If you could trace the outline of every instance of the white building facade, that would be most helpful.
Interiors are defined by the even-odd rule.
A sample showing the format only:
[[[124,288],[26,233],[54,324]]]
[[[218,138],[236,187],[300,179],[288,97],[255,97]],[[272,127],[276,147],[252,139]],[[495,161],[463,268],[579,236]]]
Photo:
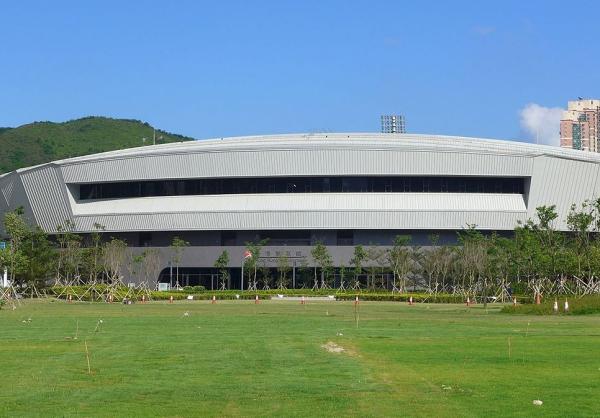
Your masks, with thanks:
[[[439,234],[442,242],[452,242],[459,230],[471,224],[483,231],[496,231],[509,234],[519,222],[535,216],[536,206],[555,204],[559,215],[555,228],[566,231],[565,219],[571,205],[600,195],[600,156],[592,153],[514,142],[470,138],[400,134],[347,134],[339,133],[260,136],[197,141],[142,147],[63,160],[11,172],[0,177],[0,213],[23,207],[26,217],[53,235],[69,220],[77,233],[90,234],[96,224],[103,225],[107,236],[122,237],[133,248],[157,247],[163,252],[167,270],[168,246],[174,235],[187,240],[192,245],[185,252],[182,266],[198,274],[211,268],[217,256],[225,249],[230,252],[232,269],[239,267],[246,242],[269,238],[264,250],[265,262],[276,266],[276,257],[284,253],[295,263],[311,264],[310,249],[317,242],[323,242],[331,249],[336,265],[348,265],[355,244],[389,246],[396,235],[412,235],[415,244],[427,246],[427,235]]]

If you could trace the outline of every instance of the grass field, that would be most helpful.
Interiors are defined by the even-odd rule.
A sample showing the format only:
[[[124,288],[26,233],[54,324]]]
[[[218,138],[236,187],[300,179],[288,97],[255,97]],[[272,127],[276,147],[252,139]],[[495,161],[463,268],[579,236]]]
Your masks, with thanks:
[[[600,316],[533,316],[500,314],[498,308],[466,307],[459,305],[420,305],[411,307],[398,303],[360,303],[358,328],[352,302],[324,302],[301,305],[296,302],[265,301],[259,305],[246,301],[160,303],[142,305],[74,304],[33,300],[14,310],[6,306],[0,312],[0,416],[427,416],[444,417],[471,416],[599,416],[600,410]],[[321,346],[328,344],[345,349],[340,353],[329,352]],[[91,375],[88,371],[85,342],[89,348]],[[535,398],[543,401],[542,407],[531,404]]]

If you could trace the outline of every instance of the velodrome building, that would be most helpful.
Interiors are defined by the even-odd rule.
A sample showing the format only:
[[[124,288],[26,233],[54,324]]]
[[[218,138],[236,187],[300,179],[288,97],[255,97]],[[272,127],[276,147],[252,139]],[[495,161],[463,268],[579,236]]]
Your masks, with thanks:
[[[516,142],[457,137],[399,134],[355,134],[336,133],[260,136],[217,139],[142,147],[61,160],[0,175],[0,213],[23,207],[28,218],[50,234],[56,234],[59,226],[70,220],[76,233],[89,234],[97,223],[105,228],[105,236],[122,238],[135,250],[157,247],[163,255],[164,275],[169,267],[169,245],[176,235],[192,244],[184,252],[181,266],[185,283],[214,286],[207,278],[218,255],[226,248],[231,256],[232,287],[239,286],[241,264],[246,242],[270,238],[261,254],[267,266],[276,267],[278,255],[286,254],[295,268],[301,264],[311,266],[310,249],[318,240],[328,246],[337,266],[348,265],[356,244],[389,246],[397,234],[411,235],[414,245],[427,245],[430,233],[439,234],[441,243],[455,243],[457,231],[474,224],[481,230],[509,234],[518,222],[533,217],[537,206],[555,204],[560,215],[555,228],[566,231],[565,219],[571,205],[600,195],[600,154]]]

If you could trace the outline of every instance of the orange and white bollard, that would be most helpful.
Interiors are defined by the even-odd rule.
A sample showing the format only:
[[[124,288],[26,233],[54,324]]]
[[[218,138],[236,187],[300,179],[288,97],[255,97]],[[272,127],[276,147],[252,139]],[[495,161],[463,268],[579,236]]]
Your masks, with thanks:
[[[304,305],[306,303],[305,298],[304,296],[301,296],[301,305]]]
[[[556,299],[553,305],[553,311],[556,313],[558,313],[558,302]]]
[[[513,297],[513,306],[517,306],[517,301],[516,297]]]
[[[357,295],[355,298],[354,305],[358,305],[359,303],[359,298]]]
[[[259,304],[260,302],[259,297],[257,294],[255,297],[255,304]]]
[[[467,297],[466,304],[466,305],[468,308],[471,304],[470,297]]]
[[[171,295],[169,299],[169,303],[171,303],[172,305],[173,301],[173,296]]]
[[[211,300],[211,304],[216,304],[216,297],[217,296],[213,295]]]
[[[535,298],[535,303],[536,305],[540,305],[541,303],[541,295],[538,293],[536,293]]]
[[[67,298],[68,303],[71,303],[72,301],[72,296],[70,293]]]
[[[564,311],[567,312],[569,311],[569,304],[567,299],[565,299],[564,307]]]
[[[412,306],[413,304],[413,298],[411,295],[409,298],[409,306]]]

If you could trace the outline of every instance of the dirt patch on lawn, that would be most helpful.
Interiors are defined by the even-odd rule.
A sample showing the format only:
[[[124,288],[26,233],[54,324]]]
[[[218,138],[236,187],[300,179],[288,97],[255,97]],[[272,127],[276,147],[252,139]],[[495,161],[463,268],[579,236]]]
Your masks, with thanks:
[[[331,341],[330,341],[320,347],[331,353],[338,353],[336,354],[342,353],[346,351],[343,347]]]
[[[343,347],[336,343],[332,341],[330,341],[320,347],[324,349],[328,352],[338,354],[343,353],[346,355],[353,357],[361,357],[361,356],[357,354],[356,350],[352,347]]]

